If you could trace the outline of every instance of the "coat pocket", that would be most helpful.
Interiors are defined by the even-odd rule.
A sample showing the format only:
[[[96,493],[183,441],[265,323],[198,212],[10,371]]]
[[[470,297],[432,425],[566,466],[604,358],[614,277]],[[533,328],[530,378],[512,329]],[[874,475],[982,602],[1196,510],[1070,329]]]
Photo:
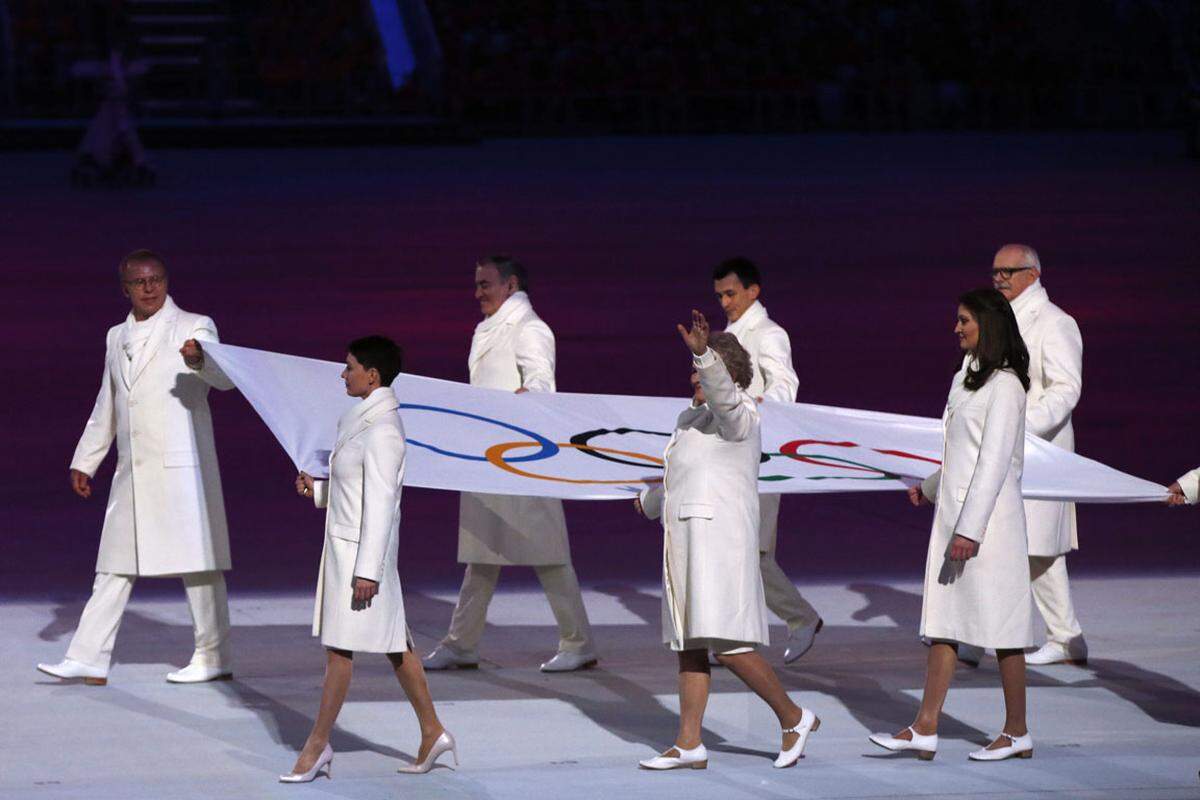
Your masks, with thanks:
[[[173,450],[164,452],[164,468],[191,467],[198,466],[199,461],[197,452],[193,450]]]
[[[680,507],[678,516],[680,520],[694,518],[713,519],[714,513],[714,507],[711,503],[688,502],[682,502]]]
[[[333,537],[350,541],[358,542],[360,538],[360,530],[358,526],[354,526],[337,523],[331,523],[329,529],[329,535]]]

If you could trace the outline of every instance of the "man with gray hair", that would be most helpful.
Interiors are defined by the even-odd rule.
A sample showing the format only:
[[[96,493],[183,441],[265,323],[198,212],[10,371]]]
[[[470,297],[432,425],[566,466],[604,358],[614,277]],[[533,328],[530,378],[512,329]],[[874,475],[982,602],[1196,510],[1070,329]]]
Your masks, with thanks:
[[[1074,451],[1074,436],[1071,417],[1082,391],[1082,336],[1075,320],[1052,302],[1040,281],[1042,266],[1036,250],[1024,244],[1006,244],[996,253],[991,273],[994,286],[1009,300],[1030,355],[1029,375],[1031,383],[1027,396],[1026,430],[1069,451]],[[1066,554],[1078,548],[1075,503],[1026,499],[1025,508],[1032,587],[1037,606],[1047,626],[1048,640],[1040,649],[1025,656],[1028,664],[1086,663],[1088,651],[1071,599],[1065,560]],[[981,650],[960,646],[959,659],[977,665]]]

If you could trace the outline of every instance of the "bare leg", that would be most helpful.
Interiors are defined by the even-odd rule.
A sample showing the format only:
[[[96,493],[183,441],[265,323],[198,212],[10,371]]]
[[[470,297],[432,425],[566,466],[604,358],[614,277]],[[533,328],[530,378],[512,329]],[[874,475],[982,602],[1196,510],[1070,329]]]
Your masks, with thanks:
[[[350,683],[353,669],[352,652],[327,647],[327,664],[318,714],[311,731],[293,769],[295,773],[305,772],[313,766],[329,740],[332,730],[345,699]]]
[[[957,658],[957,645],[936,641],[930,646],[927,657],[927,668],[922,702],[912,728],[921,735],[929,735],[936,734],[940,714],[953,676]],[[906,729],[896,734],[895,738],[910,740],[912,735]]]
[[[421,741],[416,760],[417,764],[424,761],[434,743],[445,729],[438,718],[429,690],[421,660],[414,650],[407,653],[389,653],[388,657],[401,686],[417,716],[421,732]]]
[[[733,655],[717,655],[718,660],[769,705],[778,718],[781,728],[785,729],[793,727],[800,722],[803,710],[790,699],[773,669],[757,650]],[[795,744],[799,734],[790,733],[783,736],[782,749],[786,750]]]
[[[1023,650],[1017,649],[996,650],[1005,702],[1006,713],[1003,732],[1015,736],[1023,736],[1028,732],[1026,718],[1026,668]],[[998,737],[987,749],[992,749],[1010,745],[1009,741],[1003,737]]]
[[[680,651],[678,655],[679,663],[680,723],[678,735],[675,744],[676,748],[693,749],[701,744],[701,733],[703,718],[708,698],[711,679],[706,650],[701,649]]]

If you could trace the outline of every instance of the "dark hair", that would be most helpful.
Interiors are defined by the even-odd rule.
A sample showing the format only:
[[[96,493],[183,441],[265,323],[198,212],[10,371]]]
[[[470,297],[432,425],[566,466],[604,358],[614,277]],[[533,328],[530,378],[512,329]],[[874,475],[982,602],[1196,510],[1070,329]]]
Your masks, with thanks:
[[[735,383],[743,389],[747,389],[753,378],[753,370],[751,357],[733,334],[726,332],[713,332],[709,334],[708,346],[719,355]]]
[[[1030,358],[1027,348],[1021,336],[1016,318],[1008,301],[1001,292],[993,288],[984,288],[970,291],[960,296],[958,302],[974,316],[979,328],[978,342],[974,352],[974,364],[968,370],[963,384],[968,390],[975,391],[984,386],[994,371],[1008,368],[1014,372],[1027,392],[1031,383],[1028,374]]]
[[[495,267],[502,281],[506,281],[513,276],[517,277],[518,290],[527,292],[528,276],[526,268],[512,256],[506,255],[489,255],[477,262],[479,266],[490,265]]]
[[[755,284],[761,286],[761,277],[758,267],[749,259],[742,257],[734,257],[722,261],[714,268],[712,276],[714,281],[720,280],[731,274],[735,274],[746,289]]]
[[[350,354],[366,369],[375,369],[379,372],[383,386],[389,386],[402,370],[403,362],[403,351],[392,339],[379,335],[372,335],[352,341],[347,348]]]
[[[134,263],[152,262],[161,267],[164,273],[168,272],[165,261],[161,255],[154,251],[142,248],[134,250],[125,256],[119,263],[118,271],[120,276],[124,277],[125,270],[128,265]]]

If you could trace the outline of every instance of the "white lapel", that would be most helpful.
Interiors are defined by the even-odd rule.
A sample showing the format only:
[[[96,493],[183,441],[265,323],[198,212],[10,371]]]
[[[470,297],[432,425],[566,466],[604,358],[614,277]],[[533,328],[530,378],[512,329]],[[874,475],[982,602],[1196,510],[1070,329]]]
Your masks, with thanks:
[[[725,331],[734,335],[744,346],[744,337],[751,330],[763,319],[767,317],[766,308],[756,299],[745,311],[737,321],[728,324]]]
[[[149,338],[130,367],[130,375],[128,383],[131,388],[136,382],[158,349],[167,338],[172,330],[180,312],[169,294],[162,308],[153,317],[153,329]]]
[[[330,456],[330,462],[341,447],[368,427],[374,420],[387,413],[397,411],[399,404],[392,387],[380,387],[371,393],[368,397],[345,412],[338,421],[337,440]]]

